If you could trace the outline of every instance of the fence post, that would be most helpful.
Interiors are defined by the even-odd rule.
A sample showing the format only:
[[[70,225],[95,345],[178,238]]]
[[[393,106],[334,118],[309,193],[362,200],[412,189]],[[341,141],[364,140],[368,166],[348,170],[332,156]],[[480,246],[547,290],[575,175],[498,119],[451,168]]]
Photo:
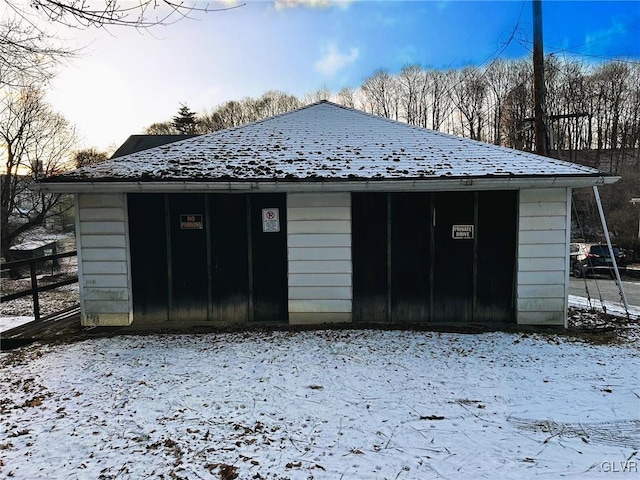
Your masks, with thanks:
[[[29,264],[30,269],[31,283],[33,303],[34,315],[35,320],[40,320],[40,313],[38,292],[37,285],[36,267],[36,263],[33,262]]]

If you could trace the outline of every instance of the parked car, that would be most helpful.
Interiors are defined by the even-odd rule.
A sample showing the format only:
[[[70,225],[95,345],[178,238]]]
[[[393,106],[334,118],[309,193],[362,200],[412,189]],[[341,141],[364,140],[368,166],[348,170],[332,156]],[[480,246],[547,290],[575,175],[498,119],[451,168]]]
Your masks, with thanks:
[[[607,244],[574,243],[570,243],[570,261],[572,274],[576,277],[583,277],[588,273],[603,273],[613,275],[613,262]],[[623,267],[627,262],[627,257],[618,246],[612,246],[613,253],[618,267]]]

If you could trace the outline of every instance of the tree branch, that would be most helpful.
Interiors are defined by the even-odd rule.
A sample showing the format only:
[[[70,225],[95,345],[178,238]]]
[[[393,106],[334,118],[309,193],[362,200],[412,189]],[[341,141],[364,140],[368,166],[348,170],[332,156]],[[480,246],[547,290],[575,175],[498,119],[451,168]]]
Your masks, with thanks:
[[[184,18],[192,18],[191,15],[198,12],[203,13],[217,12],[231,10],[244,6],[246,3],[218,8],[210,8],[208,4],[203,7],[170,0],[139,0],[138,4],[129,7],[116,0],[103,0],[104,4],[98,8],[92,8],[87,0],[33,0],[32,5],[35,9],[44,14],[48,19],[71,27],[78,26],[84,27],[125,26],[145,29],[155,26],[172,24]],[[155,18],[150,18],[153,13],[157,14]]]

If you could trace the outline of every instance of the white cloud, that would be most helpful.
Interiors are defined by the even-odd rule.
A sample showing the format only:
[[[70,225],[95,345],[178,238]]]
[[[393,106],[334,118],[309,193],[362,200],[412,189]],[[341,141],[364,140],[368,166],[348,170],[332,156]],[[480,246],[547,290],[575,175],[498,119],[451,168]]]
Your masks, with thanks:
[[[585,53],[590,54],[597,54],[607,47],[614,45],[627,33],[626,30],[625,25],[621,23],[616,22],[607,29],[600,30],[595,32],[588,33],[585,38]]]
[[[275,0],[275,8],[278,10],[283,10],[289,8],[307,7],[310,8],[329,8],[335,6],[346,9],[353,0]]]
[[[334,76],[339,71],[349,65],[353,64],[359,57],[359,48],[353,47],[347,52],[340,52],[336,44],[330,41],[323,49],[322,56],[315,64],[315,67],[317,71],[326,76]]]

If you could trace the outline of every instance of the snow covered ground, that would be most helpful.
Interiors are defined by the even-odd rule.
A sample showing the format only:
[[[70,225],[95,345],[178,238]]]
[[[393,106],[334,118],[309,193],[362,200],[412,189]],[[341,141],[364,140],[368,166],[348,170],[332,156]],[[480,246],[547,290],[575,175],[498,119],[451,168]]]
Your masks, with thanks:
[[[30,322],[34,320],[34,316],[0,316],[0,333]]]
[[[262,332],[132,336],[92,339],[71,344],[35,345],[0,354],[0,478],[125,478],[246,479],[404,479],[639,478],[640,421],[639,342],[597,336],[592,343],[566,335],[498,332],[476,334],[359,330],[324,330],[301,332]]]

